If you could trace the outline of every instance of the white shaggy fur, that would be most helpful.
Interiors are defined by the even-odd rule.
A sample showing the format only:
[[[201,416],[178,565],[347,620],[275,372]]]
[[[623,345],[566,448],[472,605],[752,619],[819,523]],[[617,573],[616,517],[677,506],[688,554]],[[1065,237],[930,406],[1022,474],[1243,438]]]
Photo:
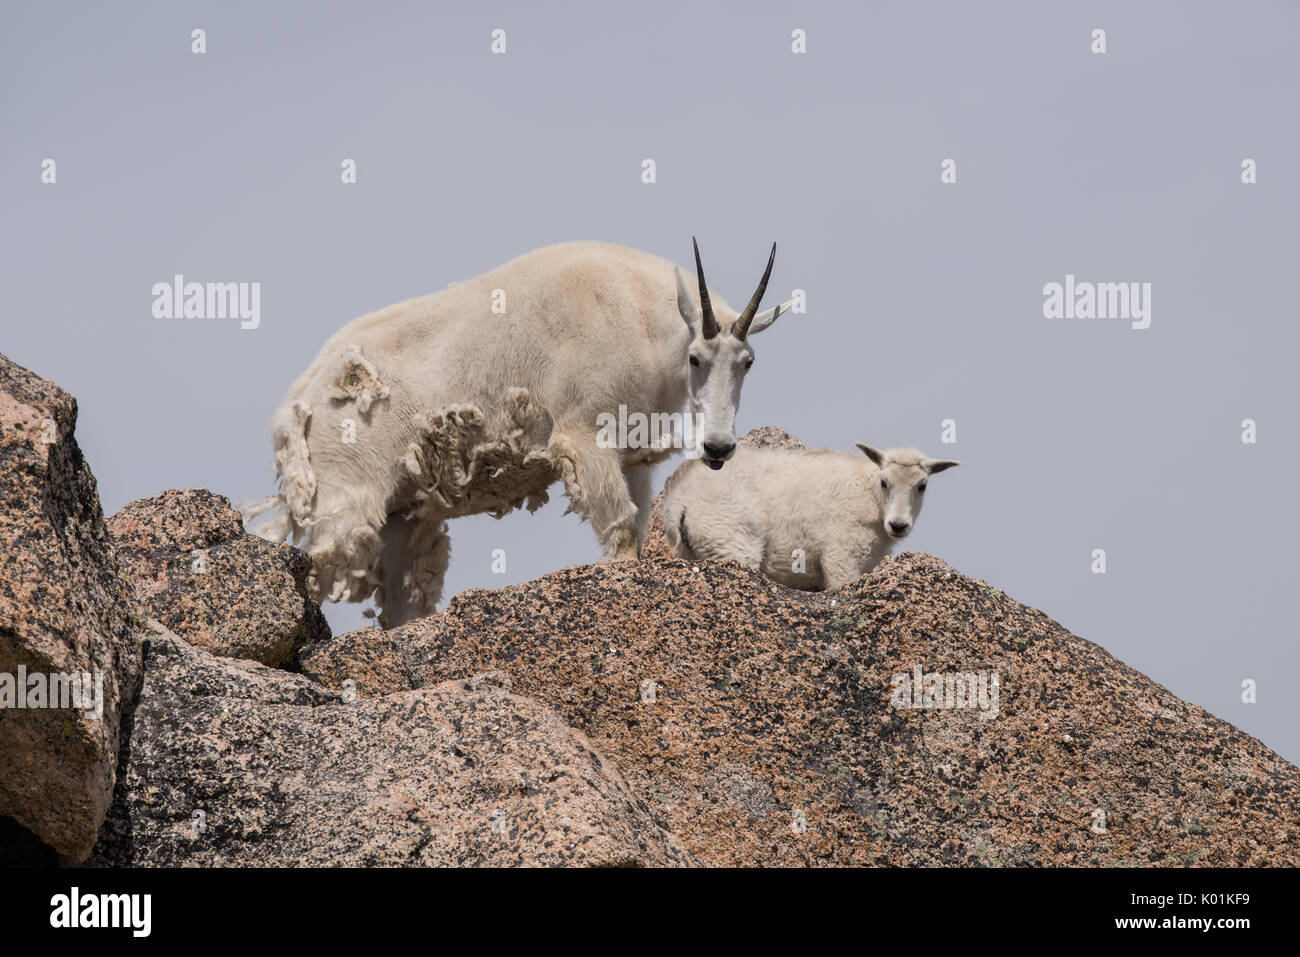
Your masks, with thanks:
[[[739,447],[724,471],[713,473],[694,460],[682,464],[666,485],[663,513],[665,531],[676,556],[683,558],[741,561],[782,584],[805,590],[832,589],[855,580],[878,564],[912,528],[920,512],[927,477],[960,463],[931,459],[914,449],[892,448],[883,453],[858,443],[866,458],[830,450]]]
[[[746,331],[736,312],[715,296],[711,321],[705,322],[697,287],[666,259],[607,243],[579,242],[545,247],[467,281],[356,319],[332,337],[288,392],[272,420],[279,495],[244,508],[246,519],[271,511],[259,534],[277,541],[293,535],[313,558],[312,591],[318,599],[362,601],[374,594],[386,627],[432,612],[440,598],[450,552],[446,520],[463,515],[540,507],[552,482],[563,481],[573,509],[593,524],[606,560],[635,559],[650,497],[648,468],[671,453],[665,448],[600,448],[598,415],[617,413],[621,404],[641,414],[695,412],[702,425],[700,439],[720,451],[713,466],[720,467],[735,445],[734,420],[741,384],[753,354],[747,335],[768,327],[791,303],[755,313]]]

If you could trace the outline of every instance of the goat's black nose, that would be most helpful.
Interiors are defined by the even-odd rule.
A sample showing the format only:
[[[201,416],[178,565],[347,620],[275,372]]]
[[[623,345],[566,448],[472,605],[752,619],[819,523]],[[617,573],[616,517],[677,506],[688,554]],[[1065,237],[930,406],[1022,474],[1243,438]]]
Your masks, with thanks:
[[[723,461],[731,454],[735,447],[734,443],[726,445],[718,445],[712,444],[705,442],[703,446],[706,457],[719,461]]]
[[[891,531],[896,534],[901,534],[907,531],[908,527],[908,524],[904,522],[890,521],[889,526]]]

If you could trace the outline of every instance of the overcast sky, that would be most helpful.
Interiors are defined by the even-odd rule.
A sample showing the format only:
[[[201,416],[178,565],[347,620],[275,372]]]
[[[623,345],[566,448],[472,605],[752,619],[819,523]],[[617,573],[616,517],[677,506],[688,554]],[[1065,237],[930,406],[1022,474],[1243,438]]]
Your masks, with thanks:
[[[779,425],[814,446],[911,444],[965,464],[934,479],[926,511],[909,543],[1003,589],[1291,758],[1300,760],[1300,662],[1292,601],[1297,586],[1296,265],[1300,256],[1297,9],[1286,3],[660,3],[231,3],[8,4],[0,16],[0,212],[5,299],[0,351],[74,393],[82,409],[77,436],[98,479],[106,513],[167,488],[204,486],[238,500],[274,491],[268,421],[277,403],[329,335],[353,317],[468,277],[541,245],[569,239],[610,239],[687,263],[692,233],[700,238],[711,285],[735,304],[749,296],[773,239],[780,244],[769,301],[804,288],[809,308],[759,335],[738,426]],[[599,556],[594,537],[557,495],[542,513],[456,520],[447,593],[516,582]],[[154,283],[187,280],[261,283],[261,324],[153,318]],[[1071,274],[1079,281],[1151,283],[1150,328],[1119,320],[1046,319],[1042,288]],[[359,605],[326,606],[336,632],[361,624]],[[507,575],[491,573],[492,549],[506,549]],[[357,161],[357,184],[339,181],[344,159]],[[206,54],[191,53],[193,29],[206,30]],[[490,52],[492,30],[505,30],[506,54]],[[1257,443],[1240,441],[1245,418],[1257,421]],[[943,420],[955,420],[957,443],[941,444]],[[657,183],[641,183],[644,159],[656,161]],[[1246,158],[1256,160],[1258,183],[1241,182]],[[1258,702],[1241,702],[1245,680],[1258,682]],[[944,160],[956,161],[956,183],[939,181]],[[1105,549],[1107,573],[1093,574],[1093,550]],[[806,30],[806,54],[791,52],[794,30]],[[43,160],[55,160],[56,183],[41,183]],[[1106,54],[1092,53],[1095,29],[1105,29]]]

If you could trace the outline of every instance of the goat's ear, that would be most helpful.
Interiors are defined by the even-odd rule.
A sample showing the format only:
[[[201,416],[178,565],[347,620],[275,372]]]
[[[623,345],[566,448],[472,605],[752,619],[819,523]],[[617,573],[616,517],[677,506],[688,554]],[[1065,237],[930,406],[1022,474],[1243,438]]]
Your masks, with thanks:
[[[859,442],[854,445],[860,450],[878,467],[883,467],[884,457],[883,453],[876,449]]]
[[[689,280],[680,266],[675,269],[677,286],[677,303],[680,315],[693,334],[699,334],[702,318],[700,310],[692,298],[689,291]]]
[[[751,335],[762,331],[770,326],[783,314],[792,308],[797,301],[792,299],[757,314],[752,321],[747,335]]]
[[[934,474],[962,464],[958,461],[950,460],[940,460],[928,458],[922,461],[921,466],[928,474]]]

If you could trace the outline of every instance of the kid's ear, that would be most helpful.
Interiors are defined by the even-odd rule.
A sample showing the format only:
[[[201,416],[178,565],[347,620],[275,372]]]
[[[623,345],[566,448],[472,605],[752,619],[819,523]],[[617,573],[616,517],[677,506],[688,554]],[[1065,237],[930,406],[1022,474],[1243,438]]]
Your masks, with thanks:
[[[921,464],[923,469],[929,474],[934,474],[962,464],[959,461],[947,460],[925,459]]]
[[[878,467],[883,467],[884,455],[879,450],[859,442],[854,445],[859,449]]]

